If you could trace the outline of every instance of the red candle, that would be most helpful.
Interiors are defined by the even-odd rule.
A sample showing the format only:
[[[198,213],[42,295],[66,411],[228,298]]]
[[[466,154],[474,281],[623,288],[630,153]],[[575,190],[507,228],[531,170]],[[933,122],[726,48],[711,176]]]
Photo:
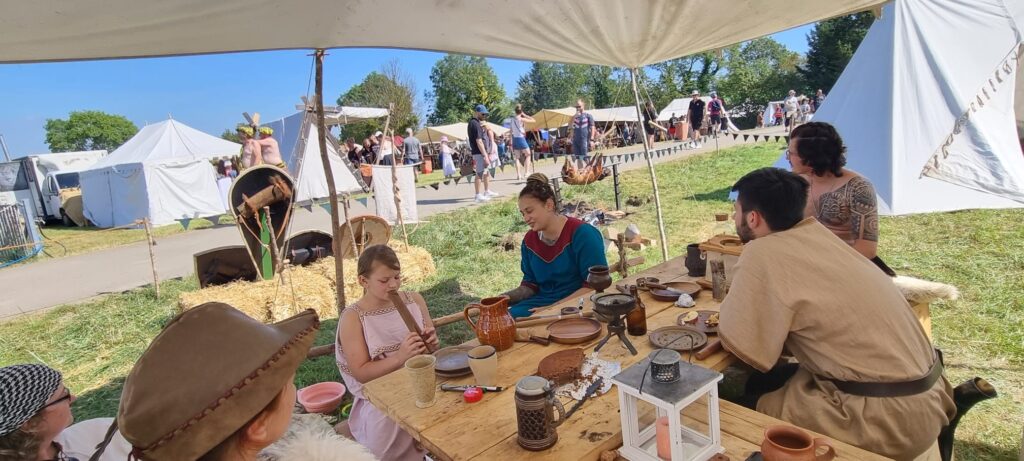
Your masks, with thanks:
[[[664,460],[671,460],[672,455],[671,451],[671,447],[668,416],[662,416],[657,419],[656,424],[656,439],[657,453],[659,457]]]

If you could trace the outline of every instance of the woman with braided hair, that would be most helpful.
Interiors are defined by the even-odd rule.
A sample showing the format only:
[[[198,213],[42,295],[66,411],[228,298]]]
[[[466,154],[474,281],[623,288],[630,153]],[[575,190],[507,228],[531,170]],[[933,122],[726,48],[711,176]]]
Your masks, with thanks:
[[[556,209],[553,190],[547,177],[541,173],[534,173],[528,177],[526,184],[519,195],[518,206],[524,220],[530,229],[524,238],[521,247],[521,267],[523,278],[520,286],[502,294],[509,297],[510,312],[513,317],[528,317],[538,308],[542,308],[589,289],[586,283],[589,267],[597,265],[607,265],[603,236],[598,229],[575,218],[562,215]]]

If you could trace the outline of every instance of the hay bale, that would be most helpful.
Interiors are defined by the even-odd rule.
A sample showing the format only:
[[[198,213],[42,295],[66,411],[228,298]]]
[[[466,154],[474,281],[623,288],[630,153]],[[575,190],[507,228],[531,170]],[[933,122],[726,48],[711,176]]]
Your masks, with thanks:
[[[207,302],[223,302],[231,305],[251,316],[266,322],[280,321],[308,308],[314,309],[322,319],[337,317],[334,257],[326,257],[307,266],[288,266],[272,280],[260,280],[255,282],[239,281],[180,294],[178,306],[181,312]],[[407,250],[400,245],[395,249],[401,263],[403,283],[414,283],[424,280],[436,270],[431,255],[423,248],[411,246]],[[350,303],[362,296],[363,291],[357,280],[355,259],[345,259],[344,264],[345,270],[344,277],[346,300]]]

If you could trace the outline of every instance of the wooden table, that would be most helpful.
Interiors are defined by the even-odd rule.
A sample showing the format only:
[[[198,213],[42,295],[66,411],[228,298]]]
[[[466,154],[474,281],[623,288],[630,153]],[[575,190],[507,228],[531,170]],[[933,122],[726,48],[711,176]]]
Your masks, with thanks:
[[[557,351],[580,346],[589,354],[601,337],[584,344],[576,345],[552,344],[546,347],[531,343],[516,342],[511,349],[499,353],[498,385],[507,389],[500,393],[487,393],[482,401],[472,404],[464,404],[461,393],[438,391],[435,405],[426,409],[415,408],[408,376],[401,370],[368,383],[363,390],[367,399],[387,414],[429,450],[436,460],[493,460],[522,459],[555,460],[578,459],[597,460],[603,451],[614,450],[622,445],[622,439],[617,392],[614,388],[604,395],[590,399],[568,420],[558,428],[559,440],[555,446],[543,452],[532,452],[522,449],[517,442],[517,427],[514,399],[514,386],[521,377],[534,374],[541,358]],[[720,415],[723,445],[733,461],[742,461],[759,449],[765,426],[784,422],[722,400]],[[617,338],[612,338],[599,354],[602,359],[621,362],[623,369],[643,359],[654,349],[646,337],[629,337],[640,354],[632,356]],[[643,292],[641,296],[647,308],[648,330],[676,324],[676,319],[685,310],[673,307],[672,303],[656,301]],[[681,256],[626,279],[631,282],[638,276],[656,276],[663,282],[689,279]],[[694,359],[693,363],[719,371],[738,360],[728,352],[720,351],[701,361]],[[852,446],[836,442],[839,459],[886,459]],[[711,298],[710,291],[704,290],[696,297],[697,309],[718,311],[719,303]],[[438,381],[451,384],[474,384],[471,376]],[[554,312],[560,307],[577,304],[577,300],[566,300],[547,308]],[[584,309],[593,309],[588,297]],[[567,400],[562,402],[568,407],[572,402]]]

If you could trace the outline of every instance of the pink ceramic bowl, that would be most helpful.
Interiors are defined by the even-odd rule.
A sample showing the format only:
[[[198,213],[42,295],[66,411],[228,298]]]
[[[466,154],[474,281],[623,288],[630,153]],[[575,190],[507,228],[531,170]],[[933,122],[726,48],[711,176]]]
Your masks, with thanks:
[[[329,413],[338,408],[345,394],[346,390],[345,386],[338,382],[322,382],[298,390],[297,394],[297,398],[300,404],[310,413]]]

